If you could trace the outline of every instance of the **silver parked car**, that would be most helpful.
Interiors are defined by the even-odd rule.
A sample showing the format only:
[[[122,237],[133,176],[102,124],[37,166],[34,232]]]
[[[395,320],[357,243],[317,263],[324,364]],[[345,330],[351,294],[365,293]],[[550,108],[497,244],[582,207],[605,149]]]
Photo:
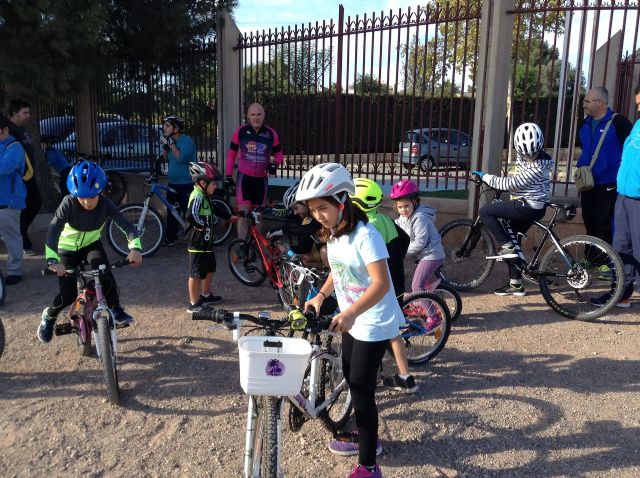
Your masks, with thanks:
[[[449,166],[467,168],[469,163],[471,152],[471,136],[455,129],[441,128],[423,128],[406,131],[403,136],[403,141],[399,145],[399,150],[395,159],[408,169],[419,166],[422,172],[428,173],[434,167]]]

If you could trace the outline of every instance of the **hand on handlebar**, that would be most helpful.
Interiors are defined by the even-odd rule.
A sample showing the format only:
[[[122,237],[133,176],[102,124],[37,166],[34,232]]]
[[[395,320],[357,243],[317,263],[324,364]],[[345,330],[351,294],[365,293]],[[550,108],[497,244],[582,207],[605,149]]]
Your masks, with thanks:
[[[487,174],[482,171],[477,170],[473,171],[470,171],[470,180],[479,184],[482,182],[482,179],[485,174]]]
[[[66,267],[62,264],[58,263],[56,264],[52,264],[48,266],[48,269],[54,272],[59,276],[62,276],[66,275]]]
[[[136,267],[142,264],[142,255],[140,251],[136,250],[131,250],[127,256],[125,260],[129,261],[130,265]]]
[[[328,330],[335,332],[348,332],[353,326],[357,317],[346,311],[338,314],[333,318]]]

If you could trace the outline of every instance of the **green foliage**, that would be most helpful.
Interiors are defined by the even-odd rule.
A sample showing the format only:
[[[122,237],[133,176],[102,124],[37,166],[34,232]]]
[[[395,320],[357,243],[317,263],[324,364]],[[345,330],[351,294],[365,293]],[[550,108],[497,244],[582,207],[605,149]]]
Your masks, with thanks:
[[[389,93],[389,86],[369,74],[359,74],[353,86],[354,93],[362,95],[385,95]]]
[[[0,0],[0,44],[2,48],[2,56],[0,60],[0,101],[4,102],[10,97],[19,96],[31,98],[42,95],[51,97],[72,91],[78,86],[78,81],[100,70],[102,62],[98,54],[102,40],[101,28],[105,23],[108,15],[102,2],[93,0],[24,0],[18,1]]]
[[[313,44],[304,43],[300,45],[292,44],[272,47],[269,52],[269,59],[245,67],[244,73],[245,97],[247,104],[261,100],[262,96],[278,93],[298,93],[319,92],[329,86],[324,84],[332,61],[332,53],[331,48],[322,49]]]

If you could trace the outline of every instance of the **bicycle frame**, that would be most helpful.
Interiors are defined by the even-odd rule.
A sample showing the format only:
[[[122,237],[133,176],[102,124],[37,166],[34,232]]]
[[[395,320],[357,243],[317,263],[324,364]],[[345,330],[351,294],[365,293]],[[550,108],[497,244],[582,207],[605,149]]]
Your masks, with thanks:
[[[250,237],[258,249],[263,265],[265,269],[265,273],[271,281],[273,286],[278,289],[283,287],[283,283],[279,267],[277,267],[277,262],[281,256],[281,251],[276,247],[272,246],[268,240],[259,230],[257,226],[258,221],[257,218],[258,214],[256,211],[252,211],[253,219],[249,231]]]
[[[166,192],[178,193],[175,190],[169,187],[158,183],[156,178],[152,178],[150,182],[151,186],[150,190],[147,194],[143,203],[143,211],[136,226],[139,232],[141,230],[148,211],[151,198],[156,195],[165,206],[169,214],[170,212],[180,225],[183,231],[187,228],[187,224],[185,221],[175,208],[166,197]]]

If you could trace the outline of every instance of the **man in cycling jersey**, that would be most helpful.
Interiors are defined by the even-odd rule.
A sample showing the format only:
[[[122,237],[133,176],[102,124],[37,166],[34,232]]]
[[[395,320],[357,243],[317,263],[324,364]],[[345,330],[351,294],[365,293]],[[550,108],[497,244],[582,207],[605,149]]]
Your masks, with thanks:
[[[233,134],[227,155],[226,174],[226,183],[229,188],[236,187],[237,206],[239,210],[250,210],[251,207],[264,205],[266,201],[268,184],[268,174],[275,174],[278,165],[282,164],[283,156],[280,142],[276,131],[272,128],[264,125],[265,111],[259,103],[254,103],[249,106],[247,113],[248,124],[239,127]],[[247,221],[239,220],[238,225],[238,236],[242,238],[246,237],[248,230]],[[233,179],[233,170],[238,156],[239,159],[236,183]]]

